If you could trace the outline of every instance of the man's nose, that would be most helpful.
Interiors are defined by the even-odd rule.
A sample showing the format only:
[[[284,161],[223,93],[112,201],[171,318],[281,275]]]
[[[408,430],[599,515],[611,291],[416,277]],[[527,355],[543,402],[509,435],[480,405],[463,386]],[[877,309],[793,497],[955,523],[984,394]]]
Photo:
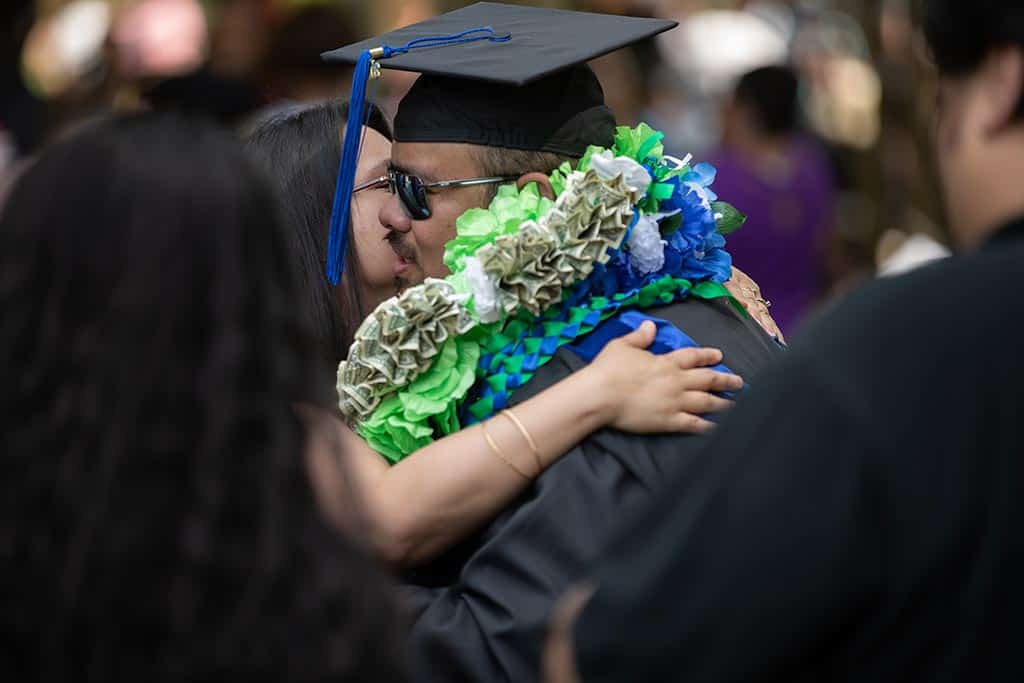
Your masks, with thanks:
[[[392,195],[389,199],[382,204],[379,213],[379,218],[380,222],[386,229],[397,232],[404,233],[408,232],[411,228],[411,219],[408,214],[403,208],[397,195]]]

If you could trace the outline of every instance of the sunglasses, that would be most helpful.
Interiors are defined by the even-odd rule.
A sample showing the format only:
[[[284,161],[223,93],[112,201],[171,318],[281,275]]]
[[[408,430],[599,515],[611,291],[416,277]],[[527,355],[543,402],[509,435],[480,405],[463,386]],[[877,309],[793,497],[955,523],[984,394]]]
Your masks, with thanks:
[[[397,195],[405,209],[414,220],[425,220],[430,218],[432,213],[427,201],[427,194],[450,188],[494,184],[515,180],[519,176],[495,176],[433,182],[426,182],[417,176],[403,172],[393,168],[389,168],[386,175],[371,180],[354,187],[353,194],[364,190],[385,188],[390,192]]]

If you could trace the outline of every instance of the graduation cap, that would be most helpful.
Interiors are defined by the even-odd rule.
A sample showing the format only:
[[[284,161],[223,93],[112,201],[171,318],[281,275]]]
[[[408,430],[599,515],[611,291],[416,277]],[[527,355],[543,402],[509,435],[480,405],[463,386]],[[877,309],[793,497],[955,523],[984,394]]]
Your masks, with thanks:
[[[394,122],[396,142],[454,142],[582,156],[589,144],[611,145],[615,119],[605,104],[600,84],[585,62],[675,27],[677,22],[481,2],[386,34],[324,53],[325,61],[356,64],[348,120],[333,209],[328,250],[328,278],[337,285],[344,257],[347,221],[363,123],[366,82],[383,68],[423,73],[401,102]]]

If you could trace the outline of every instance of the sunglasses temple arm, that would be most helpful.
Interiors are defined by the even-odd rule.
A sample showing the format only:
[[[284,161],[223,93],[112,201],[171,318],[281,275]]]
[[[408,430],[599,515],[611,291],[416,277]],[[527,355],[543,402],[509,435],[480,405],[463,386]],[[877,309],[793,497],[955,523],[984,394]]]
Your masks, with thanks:
[[[505,182],[518,178],[518,176],[494,176],[492,177],[485,177],[461,180],[441,181],[433,183],[423,183],[423,187],[433,189],[442,189],[452,187],[460,187],[490,184]]]

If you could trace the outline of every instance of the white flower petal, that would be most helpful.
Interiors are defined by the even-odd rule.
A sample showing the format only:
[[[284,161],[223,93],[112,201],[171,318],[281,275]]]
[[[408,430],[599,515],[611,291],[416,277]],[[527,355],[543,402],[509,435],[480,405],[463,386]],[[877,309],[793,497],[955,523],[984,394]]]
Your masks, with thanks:
[[[659,271],[664,265],[665,260],[664,251],[665,243],[661,238],[656,215],[641,215],[631,234],[628,244],[630,251],[630,260],[632,265],[640,274],[644,275]]]
[[[691,191],[697,194],[703,207],[708,210],[711,210],[711,205],[710,196],[706,188],[698,182],[688,182],[684,185]]]
[[[464,260],[465,267],[463,273],[472,290],[474,310],[481,321],[486,323],[499,321],[501,312],[498,300],[499,296],[497,282],[484,269],[479,259],[471,255]]]
[[[688,164],[692,160],[693,156],[692,154],[687,154],[683,159],[679,159],[676,157],[668,155],[662,156],[663,160],[674,165],[675,170],[679,170]]]
[[[590,167],[602,178],[607,180],[621,174],[627,186],[632,190],[643,195],[651,183],[651,177],[645,168],[634,160],[624,156],[614,157],[609,149],[594,155],[590,159]]]

